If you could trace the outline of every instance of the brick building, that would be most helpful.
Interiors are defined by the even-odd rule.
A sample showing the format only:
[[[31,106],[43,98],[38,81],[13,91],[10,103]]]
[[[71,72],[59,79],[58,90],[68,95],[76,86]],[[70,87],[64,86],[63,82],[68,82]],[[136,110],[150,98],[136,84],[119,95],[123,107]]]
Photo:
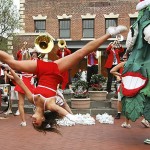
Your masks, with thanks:
[[[109,26],[116,26],[120,24],[125,25],[129,28],[132,23],[136,20],[138,13],[135,8],[139,0],[74,0],[76,1],[70,0],[20,0],[20,20],[22,27],[23,27],[15,40],[14,39],[13,48],[16,50],[20,48],[23,41],[28,41],[28,47],[34,47],[34,39],[42,32],[48,32],[55,40],[55,46],[53,52],[57,49],[57,45],[58,39],[66,39],[67,47],[73,52],[80,48],[88,42],[103,35],[106,31]],[[115,37],[110,39],[106,42],[98,49],[99,53],[99,72],[106,76],[106,69],[103,68],[105,61],[106,57],[104,52],[107,46],[111,41],[115,40]],[[76,71],[80,68],[86,68],[86,58],[82,61],[78,64],[71,72],[72,77]],[[48,54],[48,58],[53,60],[57,59],[54,52],[50,54]],[[123,34],[124,39],[121,43],[125,49],[125,42],[127,33]]]

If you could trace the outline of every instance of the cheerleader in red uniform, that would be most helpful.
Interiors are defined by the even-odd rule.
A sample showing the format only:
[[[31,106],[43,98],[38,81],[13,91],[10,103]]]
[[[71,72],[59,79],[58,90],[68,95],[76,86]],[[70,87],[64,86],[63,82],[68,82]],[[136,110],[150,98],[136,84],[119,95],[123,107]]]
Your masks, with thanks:
[[[18,91],[18,100],[19,98],[18,105],[18,109],[16,113],[16,115],[20,115],[21,119],[21,121],[20,125],[23,126],[23,127],[27,125],[26,122],[24,108],[25,93],[19,85],[16,85],[14,89],[17,93]],[[30,90],[32,92],[33,92],[34,86],[33,78],[33,74],[31,73],[32,74],[23,72],[19,73],[19,75],[22,80],[25,84]],[[20,62],[21,61],[24,59],[24,60],[31,59],[32,57],[30,59],[29,54],[30,55],[28,50],[26,50],[26,48],[27,42],[24,42],[23,48],[17,52],[17,58]]]
[[[50,131],[53,132],[59,132],[57,129],[57,119],[63,116],[65,116],[72,121],[76,122],[76,120],[75,116],[71,114],[71,111],[61,94],[57,92],[57,88],[58,84],[62,83],[63,79],[63,78],[61,74],[69,69],[74,67],[76,65],[86,56],[93,51],[97,50],[99,47],[101,45],[109,38],[113,35],[119,34],[122,32],[127,30],[127,28],[123,26],[119,26],[117,27],[112,27],[108,28],[108,33],[99,38],[88,43],[81,49],[80,49],[73,53],[67,56],[57,60],[53,62],[45,62],[41,60],[33,61],[32,60],[18,61],[15,60],[8,54],[6,52],[0,51],[0,61],[1,61],[8,64],[12,69],[36,74],[39,80],[38,86],[34,89],[33,96],[32,93],[17,75],[11,70],[12,74],[14,77],[14,79],[19,86],[21,86],[25,93],[28,98],[28,100],[36,106],[36,109],[32,117],[32,123],[35,129],[42,132]],[[50,110],[51,111],[46,111],[46,110]]]

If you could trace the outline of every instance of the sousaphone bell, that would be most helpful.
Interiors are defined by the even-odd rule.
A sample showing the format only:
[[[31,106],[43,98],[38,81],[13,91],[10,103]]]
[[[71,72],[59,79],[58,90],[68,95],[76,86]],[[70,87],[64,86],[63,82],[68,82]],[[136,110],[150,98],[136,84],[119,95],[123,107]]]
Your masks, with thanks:
[[[61,48],[65,48],[66,46],[66,41],[62,39],[61,38],[58,42],[58,47]]]
[[[35,40],[34,45],[35,43],[35,47],[37,51],[37,52],[47,54],[45,53],[49,53],[51,50],[52,52],[52,50],[54,46],[54,42],[52,37],[47,34],[42,34],[44,35],[39,35]]]

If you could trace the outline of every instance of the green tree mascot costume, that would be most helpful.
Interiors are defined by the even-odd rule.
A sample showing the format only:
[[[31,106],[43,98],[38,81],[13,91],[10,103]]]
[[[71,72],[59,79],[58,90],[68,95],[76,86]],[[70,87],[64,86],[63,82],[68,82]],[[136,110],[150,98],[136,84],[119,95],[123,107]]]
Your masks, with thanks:
[[[124,67],[124,70],[122,76],[122,89],[121,87],[122,96],[123,114],[129,119],[133,121],[136,121],[139,117],[143,115],[147,121],[148,120],[150,123],[150,0],[144,0],[146,1],[140,0],[142,1],[137,4],[136,9],[138,12],[138,17],[135,23],[131,27],[127,37],[126,46],[127,48],[126,53],[130,53],[129,59],[128,60]],[[150,143],[150,139],[147,139],[149,142]]]

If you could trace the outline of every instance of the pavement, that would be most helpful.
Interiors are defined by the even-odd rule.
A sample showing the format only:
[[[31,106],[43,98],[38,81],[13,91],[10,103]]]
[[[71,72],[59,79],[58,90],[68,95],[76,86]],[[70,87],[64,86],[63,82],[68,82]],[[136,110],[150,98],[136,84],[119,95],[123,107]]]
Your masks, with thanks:
[[[145,128],[141,123],[142,117],[135,122],[131,122],[131,129],[125,129],[120,126],[124,119],[122,116],[120,120],[115,120],[114,124],[102,124],[97,121],[95,125],[77,125],[69,127],[60,126],[59,130],[62,132],[62,136],[55,133],[48,133],[45,135],[41,133],[34,130],[31,124],[31,114],[26,114],[27,126],[23,127],[19,126],[20,120],[20,116],[14,116],[10,114],[5,118],[1,115],[0,118],[0,149],[3,150],[60,150],[150,150],[150,145],[144,144],[143,142],[146,138],[150,137],[150,128]]]

